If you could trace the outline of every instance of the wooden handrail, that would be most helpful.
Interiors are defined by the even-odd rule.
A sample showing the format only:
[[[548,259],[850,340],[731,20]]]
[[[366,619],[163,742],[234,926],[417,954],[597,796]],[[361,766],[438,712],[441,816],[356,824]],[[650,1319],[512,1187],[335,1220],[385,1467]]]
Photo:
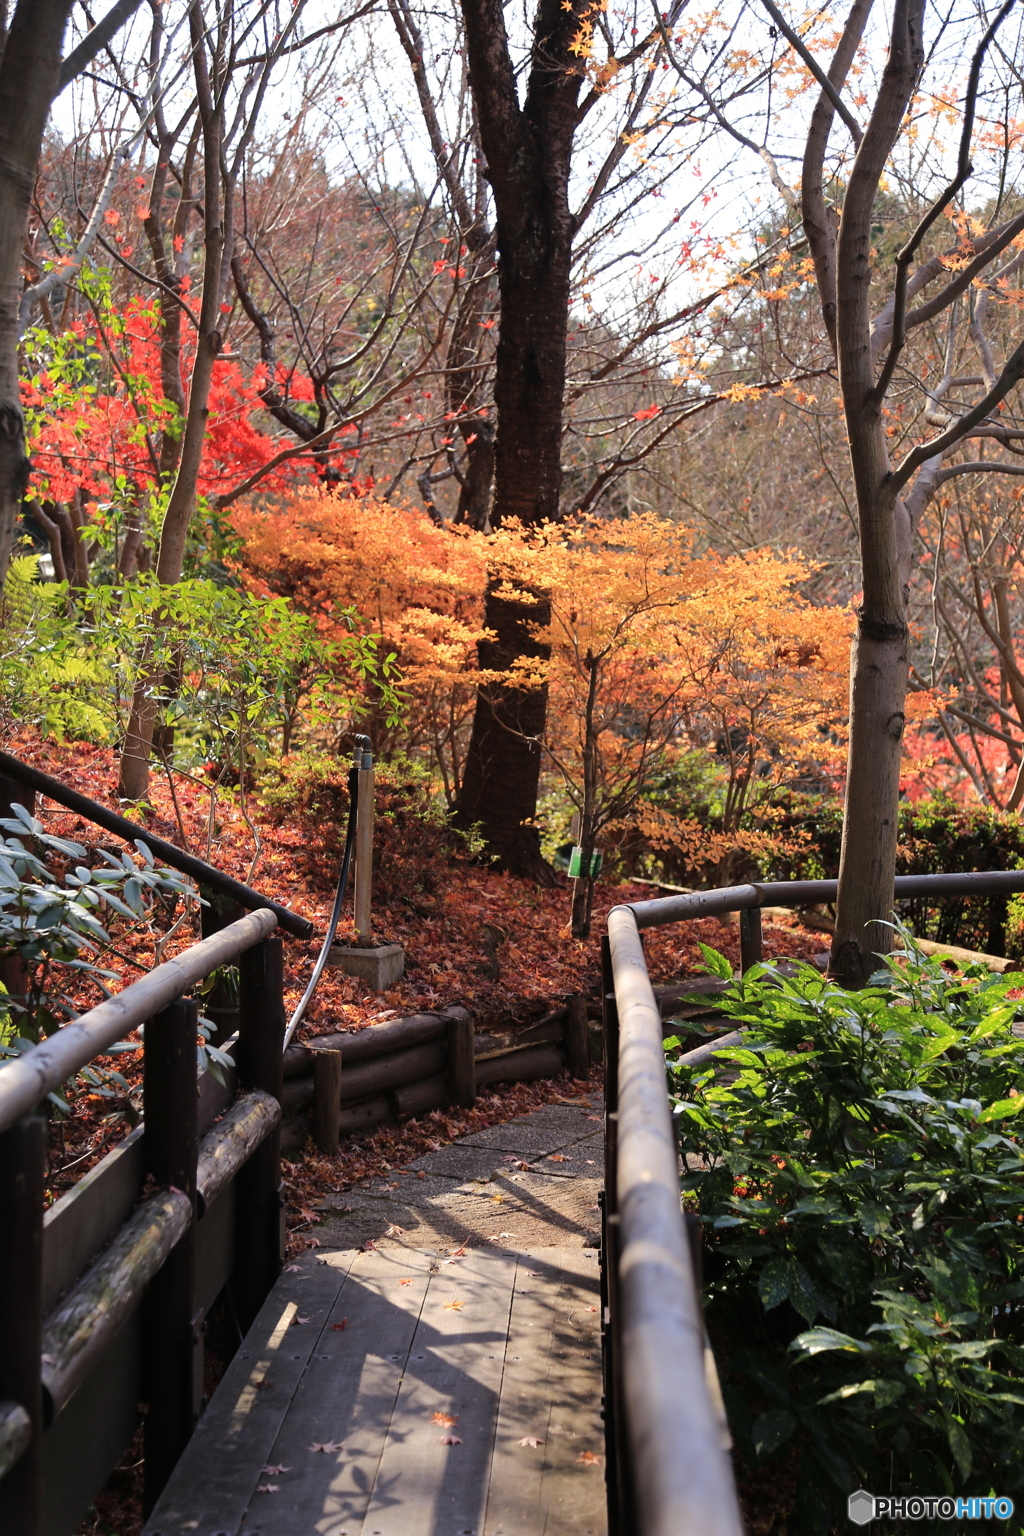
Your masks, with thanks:
[[[313,924],[288,908],[274,902],[248,886],[170,843],[39,770],[0,750],[0,773],[29,787],[82,816],[117,837],[132,844],[142,840],[156,858],[218,894],[229,898],[247,910],[268,910],[274,913],[281,928],[296,937],[307,939],[313,935]]]
[[[609,913],[606,1017],[616,1021],[618,1046],[609,1065],[609,1185],[614,1239],[608,1243],[611,1375],[605,1382],[611,1411],[610,1454],[617,1461],[612,1498],[643,1536],[740,1536],[742,1527],[731,1470],[719,1440],[717,1417],[705,1385],[702,1316],[680,1201],[678,1157],[667,1093],[660,1009],[649,978],[640,937],[640,929],[733,912],[741,912],[741,970],[761,957],[760,908],[812,906],[837,899],[837,880],[754,883],[671,895],[614,907]],[[894,898],[1005,894],[1024,891],[1024,869],[899,876],[894,880]],[[740,1031],[707,1042],[682,1059],[699,1066],[743,1041]]]
[[[648,976],[636,921],[629,907],[617,907],[609,915],[608,929],[619,1030],[617,1089],[617,1160],[615,1190],[620,1230],[618,1276],[624,1405],[638,1529],[645,1536],[742,1536],[742,1525],[730,1464],[722,1443],[705,1376],[703,1318],[680,1201],[677,1151],[666,1090],[660,1011]]]
[[[264,909],[251,912],[162,965],[0,1068],[0,1132],[6,1131],[14,1122],[128,1032],[137,1028],[220,966],[231,964],[240,954],[264,940],[279,925],[275,912]]]
[[[835,879],[754,883],[647,900],[628,904],[640,929],[681,921],[770,906],[793,907],[812,906],[836,900],[838,883]],[[897,876],[894,882],[894,899],[956,895],[1011,894],[1024,891],[1024,870],[1008,870]]]

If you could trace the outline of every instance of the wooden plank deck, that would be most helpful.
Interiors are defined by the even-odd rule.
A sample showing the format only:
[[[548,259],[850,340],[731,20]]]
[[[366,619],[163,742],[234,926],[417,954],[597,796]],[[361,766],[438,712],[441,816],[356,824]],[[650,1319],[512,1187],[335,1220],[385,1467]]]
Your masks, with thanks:
[[[518,1253],[473,1247],[454,1260],[444,1251],[392,1247],[323,1254],[283,1275],[233,1361],[142,1536],[605,1536],[597,1252],[588,1248],[544,1248]]]

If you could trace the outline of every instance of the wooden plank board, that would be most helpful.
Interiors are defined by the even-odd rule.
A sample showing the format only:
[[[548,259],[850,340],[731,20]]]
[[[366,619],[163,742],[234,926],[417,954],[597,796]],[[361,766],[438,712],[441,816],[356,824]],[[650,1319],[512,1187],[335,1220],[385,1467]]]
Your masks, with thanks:
[[[599,1266],[594,1250],[545,1247],[519,1257],[483,1531],[484,1536],[604,1536],[607,1526],[603,1463],[604,1439],[600,1413],[601,1389]],[[541,1440],[539,1447],[521,1445],[526,1437]],[[598,1458],[581,1462],[580,1455]]]
[[[130,1216],[141,1191],[143,1176],[143,1127],[139,1126],[45,1212],[43,1230],[43,1315],[47,1315]]]
[[[391,1249],[351,1255],[348,1271],[266,1463],[286,1470],[264,1476],[259,1486],[276,1488],[276,1493],[254,1493],[240,1528],[264,1536],[334,1536],[359,1530],[375,1485],[396,1402],[408,1364],[435,1257],[432,1252]],[[313,1444],[339,1445],[337,1452],[311,1451]]]
[[[305,1369],[346,1276],[352,1254],[329,1255],[327,1262],[281,1275],[226,1374],[145,1527],[144,1536],[236,1536]],[[309,1318],[309,1323],[297,1325],[296,1317]]]
[[[317,1529],[319,1536],[412,1536],[478,1536],[483,1518],[488,1472],[492,1453],[516,1263],[515,1254],[476,1249],[453,1263],[441,1262],[430,1281],[362,1526]],[[450,1416],[455,1424],[436,1423],[434,1414]],[[443,1445],[444,1437],[456,1437],[461,1444]]]

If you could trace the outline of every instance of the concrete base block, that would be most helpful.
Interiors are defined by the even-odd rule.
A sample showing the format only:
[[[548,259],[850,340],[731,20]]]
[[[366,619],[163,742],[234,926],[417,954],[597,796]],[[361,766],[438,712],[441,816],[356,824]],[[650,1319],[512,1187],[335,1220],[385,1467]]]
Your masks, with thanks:
[[[395,943],[369,947],[357,947],[335,944],[330,950],[329,963],[340,967],[343,971],[364,981],[371,990],[378,992],[386,991],[397,983],[403,975],[405,958],[403,946]]]

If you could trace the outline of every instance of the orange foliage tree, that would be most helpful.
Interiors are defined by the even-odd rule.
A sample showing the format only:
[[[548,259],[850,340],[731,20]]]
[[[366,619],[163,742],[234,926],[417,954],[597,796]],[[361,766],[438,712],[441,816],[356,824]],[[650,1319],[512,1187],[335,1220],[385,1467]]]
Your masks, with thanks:
[[[503,599],[537,609],[535,654],[516,663],[516,687],[546,690],[551,701],[541,747],[579,814],[584,870],[605,829],[640,822],[647,840],[707,859],[735,839],[749,804],[798,773],[837,773],[843,744],[850,614],[844,609],[815,607],[799,594],[813,567],[794,556],[695,554],[692,534],[680,524],[647,513],[613,521],[586,519],[528,530],[512,523],[489,535],[437,527],[414,509],[309,488],[274,508],[241,510],[234,518],[247,580],[258,588],[286,594],[327,623],[339,607],[355,607],[398,659],[410,705],[399,734],[379,717],[372,726],[378,749],[400,748],[433,758],[451,806],[457,799],[479,670],[477,645],[484,636],[482,596],[487,578],[500,581]],[[723,742],[728,783],[724,823],[719,834],[658,811],[642,798],[654,774],[694,747],[715,750]],[[593,880],[583,879],[574,892],[573,928],[579,937],[588,932]]]
[[[400,747],[431,758],[441,776],[448,805],[453,807],[460,791],[468,728],[480,675],[476,664],[477,644],[481,640],[486,541],[463,531],[439,528],[413,506],[381,504],[371,497],[345,496],[311,488],[292,494],[281,506],[243,509],[234,513],[233,524],[243,543],[242,570],[251,587],[292,597],[299,607],[329,625],[335,612],[355,606],[367,628],[381,637],[383,650],[397,659],[409,703],[399,736],[387,723],[387,711],[372,708],[365,725],[378,752]]]
[[[528,533],[511,526],[491,539],[491,569],[500,572],[506,597],[524,603],[532,591],[544,594],[551,620],[536,632],[546,659],[519,662],[520,681],[549,688],[550,704],[543,746],[578,812],[581,877],[573,891],[572,930],[575,937],[588,937],[593,890],[592,862],[599,836],[615,824],[636,823],[651,844],[685,848],[691,861],[707,861],[717,849],[734,845],[752,794],[761,798],[797,773],[834,773],[840,767],[851,617],[844,609],[813,607],[798,591],[813,569],[806,561],[759,552],[728,557],[694,553],[690,530],[648,512],[612,522],[585,520]],[[669,816],[642,799],[653,778],[694,746],[723,750],[728,781],[720,833]]]

